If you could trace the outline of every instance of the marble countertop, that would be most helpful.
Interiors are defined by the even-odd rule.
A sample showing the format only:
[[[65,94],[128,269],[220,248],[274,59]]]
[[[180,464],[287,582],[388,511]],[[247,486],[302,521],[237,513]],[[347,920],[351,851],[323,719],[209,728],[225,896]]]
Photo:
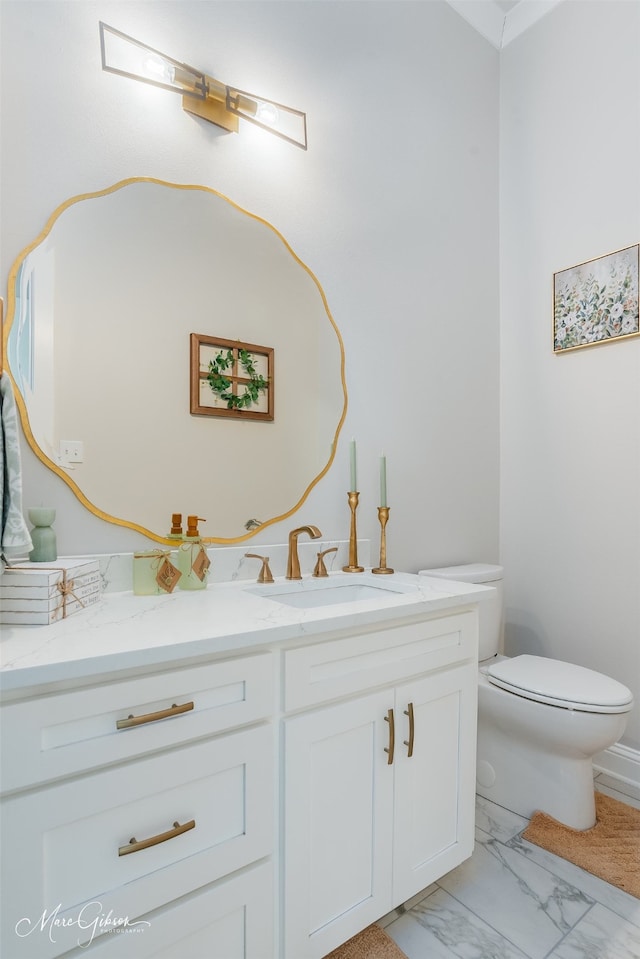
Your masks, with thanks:
[[[325,587],[352,584],[375,586],[380,597],[302,609],[268,598],[283,589],[306,591],[312,584],[309,575],[294,584],[281,578],[257,591],[253,582],[212,583],[203,591],[180,591],[160,596],[136,596],[132,592],[106,593],[99,603],[50,626],[3,626],[0,642],[0,690],[8,694],[47,684],[81,682],[119,671],[167,666],[180,660],[245,651],[292,641],[298,643],[340,630],[351,630],[420,615],[426,616],[478,603],[494,593],[491,587],[460,583],[405,573],[382,577],[366,572],[361,574],[333,573],[321,582]]]

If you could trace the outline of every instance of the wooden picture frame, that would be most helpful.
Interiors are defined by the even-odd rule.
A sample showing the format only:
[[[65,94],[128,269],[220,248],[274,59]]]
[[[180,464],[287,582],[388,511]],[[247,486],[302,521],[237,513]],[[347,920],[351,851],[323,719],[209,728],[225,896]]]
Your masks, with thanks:
[[[274,349],[269,347],[202,334],[192,333],[190,337],[190,414],[195,415],[231,417],[236,419],[274,421]]]

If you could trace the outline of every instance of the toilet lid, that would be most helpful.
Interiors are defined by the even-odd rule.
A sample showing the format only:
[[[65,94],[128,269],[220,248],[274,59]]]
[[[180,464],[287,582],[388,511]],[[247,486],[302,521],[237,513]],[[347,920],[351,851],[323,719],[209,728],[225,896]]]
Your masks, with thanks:
[[[592,712],[605,712],[609,713],[626,712],[630,709],[633,699],[631,691],[624,685],[609,677],[597,672],[577,665],[538,656],[521,655],[492,663],[484,672],[490,682],[522,697],[564,708]]]

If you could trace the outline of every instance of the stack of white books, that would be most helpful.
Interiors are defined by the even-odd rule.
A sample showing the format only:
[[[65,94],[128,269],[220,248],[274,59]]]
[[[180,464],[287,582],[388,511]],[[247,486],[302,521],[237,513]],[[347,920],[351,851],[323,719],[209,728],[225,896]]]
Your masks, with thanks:
[[[47,625],[68,617],[98,602],[102,593],[102,586],[98,560],[68,559],[58,559],[50,563],[20,562],[5,568],[0,580],[0,623],[15,625]]]

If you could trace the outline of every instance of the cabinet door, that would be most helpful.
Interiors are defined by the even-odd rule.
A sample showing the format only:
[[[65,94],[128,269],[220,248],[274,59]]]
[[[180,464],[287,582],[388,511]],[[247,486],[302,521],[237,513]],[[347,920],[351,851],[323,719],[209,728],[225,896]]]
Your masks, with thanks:
[[[285,723],[285,959],[319,959],[388,910],[391,893],[392,859],[393,769],[384,750],[389,741],[389,727],[384,718],[392,704],[392,689],[288,719]]]
[[[473,850],[474,818],[477,667],[472,663],[425,677],[396,688],[396,725],[394,823],[393,906],[404,902],[470,856]],[[411,710],[413,714],[413,747],[411,757],[409,753]]]

